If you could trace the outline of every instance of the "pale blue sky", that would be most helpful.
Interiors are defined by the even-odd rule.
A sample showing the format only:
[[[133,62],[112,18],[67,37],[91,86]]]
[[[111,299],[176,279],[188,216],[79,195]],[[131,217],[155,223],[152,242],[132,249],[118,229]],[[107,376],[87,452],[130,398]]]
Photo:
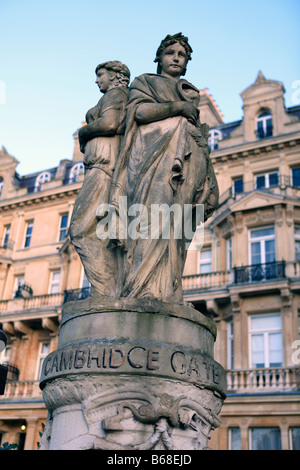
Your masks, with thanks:
[[[160,42],[166,35],[181,32],[188,36],[194,52],[185,78],[200,88],[208,88],[223,114],[226,123],[242,118],[242,101],[239,94],[254,81],[260,69],[267,78],[282,81],[286,90],[286,107],[296,105],[294,84],[300,77],[300,0],[171,0],[129,0],[125,1],[117,0],[106,1],[100,0],[0,0],[0,148],[3,144],[9,152],[21,162],[16,169],[21,175],[56,166],[61,158],[72,158],[73,146],[73,134],[84,119],[86,111],[96,104],[101,95],[95,83],[94,71],[97,64],[107,60],[121,60],[130,68],[132,78],[146,72],[156,73],[155,52]]]

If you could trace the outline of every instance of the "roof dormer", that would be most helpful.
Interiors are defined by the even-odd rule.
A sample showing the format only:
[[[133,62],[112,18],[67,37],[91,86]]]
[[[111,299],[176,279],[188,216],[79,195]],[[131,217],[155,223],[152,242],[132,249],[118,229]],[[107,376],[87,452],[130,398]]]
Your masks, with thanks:
[[[285,90],[283,84],[278,81],[266,79],[262,72],[259,72],[257,77],[254,83],[244,90],[241,94],[243,100],[244,120],[244,141],[250,141],[270,137],[286,133],[285,126],[290,120],[285,108],[284,97]]]

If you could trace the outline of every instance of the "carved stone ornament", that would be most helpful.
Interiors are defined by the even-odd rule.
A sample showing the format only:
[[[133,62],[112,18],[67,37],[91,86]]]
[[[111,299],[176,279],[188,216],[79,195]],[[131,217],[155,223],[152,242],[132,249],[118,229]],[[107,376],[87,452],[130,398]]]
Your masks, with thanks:
[[[79,449],[124,450],[163,450],[182,449],[199,450],[208,448],[209,431],[219,426],[220,421],[217,415],[222,407],[223,399],[210,390],[197,390],[193,387],[188,386],[183,388],[188,395],[176,395],[182,388],[181,383],[169,383],[158,379],[155,388],[149,379],[144,381],[145,388],[136,380],[119,382],[109,379],[100,385],[99,379],[92,377],[73,377],[68,380],[57,380],[48,384],[44,392],[44,397],[49,409],[53,406],[60,405],[60,412],[54,411],[49,413],[45,430],[39,449],[48,450],[55,420],[60,423],[60,416],[64,416],[64,421],[68,417],[70,432],[68,437],[64,436],[61,446],[61,450]],[[175,394],[171,395],[160,391],[168,387],[174,390]],[[61,430],[56,429],[57,438],[60,439]],[[159,393],[154,392],[154,387]],[[96,394],[90,394],[94,390]]]

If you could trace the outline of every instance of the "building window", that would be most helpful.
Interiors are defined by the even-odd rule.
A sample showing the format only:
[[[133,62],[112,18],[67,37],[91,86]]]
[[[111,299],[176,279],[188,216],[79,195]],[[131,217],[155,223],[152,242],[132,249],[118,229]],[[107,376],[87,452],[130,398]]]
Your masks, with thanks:
[[[68,214],[66,213],[67,214],[62,214],[60,217],[60,222],[59,237],[59,241],[64,241],[67,235],[68,227]]]
[[[257,117],[256,122],[256,133],[258,138],[261,139],[263,138],[272,136],[273,132],[272,116],[270,112],[263,112]]]
[[[300,187],[300,167],[297,167],[292,169],[292,186],[296,187]]]
[[[210,148],[212,151],[218,149],[218,143],[222,138],[222,133],[220,130],[214,129],[215,130],[210,130],[209,133],[208,144]]]
[[[268,314],[266,315],[256,315],[250,317],[250,326],[249,331],[250,339],[249,343],[250,349],[250,368],[260,368],[281,367],[283,364],[283,348],[282,343],[281,320],[280,314]]]
[[[199,251],[199,272],[200,274],[211,273],[212,271],[212,252],[211,248],[204,248]]]
[[[300,450],[300,427],[294,427],[290,429],[290,446],[292,450]]]
[[[231,237],[226,240],[226,268],[229,272],[231,270],[232,266],[232,239]]]
[[[244,189],[243,178],[238,178],[234,180],[233,181],[232,189],[233,197],[234,197],[238,194],[240,194],[244,192]]]
[[[294,230],[295,236],[295,257],[296,261],[300,261],[300,226],[295,226]]]
[[[0,177],[0,197],[1,197],[3,189],[4,183],[4,181],[2,177]]]
[[[10,233],[11,225],[9,224],[4,226],[4,232],[2,246],[5,248],[7,248],[10,235]]]
[[[58,271],[51,271],[50,275],[49,288],[49,294],[55,294],[59,292],[60,284],[60,270],[56,270]]]
[[[279,427],[270,427],[266,428],[254,428],[250,429],[250,450],[281,450],[281,435]]]
[[[15,276],[15,279],[13,292],[13,296],[16,297],[17,292],[21,290],[21,288],[24,284],[24,276],[23,274],[21,275]]]
[[[73,183],[77,182],[78,178],[80,174],[84,173],[84,167],[83,163],[76,163],[71,169],[69,179],[69,183]]]
[[[40,174],[39,174],[36,179],[35,182],[35,186],[34,191],[37,192],[41,190],[41,187],[43,183],[48,182],[51,180],[51,174],[48,172],[44,172]]]
[[[41,342],[40,344],[38,358],[37,366],[36,379],[37,380],[40,378],[43,362],[46,357],[49,353],[49,346],[50,346],[49,342]]]
[[[26,228],[24,244],[24,248],[26,248],[30,246],[32,234],[33,228],[33,221],[28,221],[26,224]]]
[[[231,427],[233,428],[229,428],[229,450],[241,450],[241,432],[239,427]]]
[[[234,369],[234,326],[233,321],[231,321],[227,323],[227,369],[232,370]]]
[[[276,170],[276,172],[272,172],[259,175],[255,175],[255,186],[257,189],[274,187],[279,185],[279,174]]]
[[[276,262],[275,242],[275,234],[274,227],[270,227],[268,228],[263,228],[252,230],[250,232],[250,264],[255,265]]]

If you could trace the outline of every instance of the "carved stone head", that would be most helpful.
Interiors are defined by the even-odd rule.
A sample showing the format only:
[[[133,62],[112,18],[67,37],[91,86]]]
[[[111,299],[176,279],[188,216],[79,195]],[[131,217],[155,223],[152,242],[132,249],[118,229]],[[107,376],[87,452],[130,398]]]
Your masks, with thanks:
[[[105,70],[109,79],[109,88],[120,86],[127,87],[130,81],[130,71],[126,65],[119,61],[109,61],[102,63],[97,66],[95,72],[98,77],[100,70]],[[96,82],[97,84],[97,79]]]
[[[161,42],[159,48],[158,48],[156,53],[156,57],[154,61],[158,63],[157,68],[157,74],[161,74],[162,68],[161,64],[161,60],[162,54],[165,48],[173,44],[178,43],[185,49],[187,55],[187,59],[191,61],[191,55],[193,51],[189,43],[188,42],[188,37],[183,36],[182,33],[178,33],[174,35],[167,35]],[[183,74],[181,75],[185,75],[186,71],[186,69]]]

